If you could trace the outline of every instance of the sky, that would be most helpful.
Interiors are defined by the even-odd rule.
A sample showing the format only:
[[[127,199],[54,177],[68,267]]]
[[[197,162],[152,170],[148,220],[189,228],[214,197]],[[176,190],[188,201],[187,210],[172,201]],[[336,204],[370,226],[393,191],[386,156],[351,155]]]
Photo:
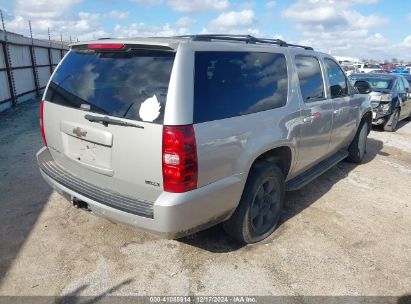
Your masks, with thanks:
[[[28,20],[31,20],[35,37],[47,38],[47,28],[50,28],[52,39],[59,40],[61,32],[65,41],[71,39],[83,41],[106,37],[164,36],[207,33],[250,34],[258,37],[279,38],[291,43],[297,43],[311,46],[318,50],[337,56],[347,56],[364,59],[390,60],[394,58],[411,61],[411,0],[288,0],[266,1],[204,0],[11,0],[0,0],[0,6],[6,18],[6,30],[28,35]]]

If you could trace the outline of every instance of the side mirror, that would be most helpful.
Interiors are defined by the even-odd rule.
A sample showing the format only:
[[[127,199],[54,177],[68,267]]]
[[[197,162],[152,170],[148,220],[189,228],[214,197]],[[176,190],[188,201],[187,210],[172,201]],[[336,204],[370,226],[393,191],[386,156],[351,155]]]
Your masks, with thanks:
[[[334,85],[330,87],[331,94],[332,98],[338,97],[343,95],[343,90],[341,86],[339,85]]]
[[[360,94],[368,94],[372,92],[372,90],[371,85],[366,81],[360,80],[355,82],[354,86]]]

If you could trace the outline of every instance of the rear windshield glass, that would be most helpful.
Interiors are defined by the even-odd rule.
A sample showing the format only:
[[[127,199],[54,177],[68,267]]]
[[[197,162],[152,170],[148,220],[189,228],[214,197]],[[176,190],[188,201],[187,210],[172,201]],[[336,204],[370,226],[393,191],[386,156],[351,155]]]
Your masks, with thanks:
[[[352,77],[351,76],[350,81],[353,86],[358,81],[366,81],[370,84],[373,89],[391,89],[393,81],[389,78],[383,78],[365,77]]]
[[[239,116],[272,109],[284,106],[287,101],[288,85],[287,66],[284,54],[253,52],[197,52],[195,56],[195,75],[194,122],[198,123]]]
[[[71,51],[56,72],[52,79],[46,94],[46,100],[55,103],[65,106],[85,109],[90,108],[91,112],[140,121],[152,122],[162,124],[164,117],[164,111],[169,82],[174,59],[174,53],[155,51],[132,50],[124,52],[89,52]]]

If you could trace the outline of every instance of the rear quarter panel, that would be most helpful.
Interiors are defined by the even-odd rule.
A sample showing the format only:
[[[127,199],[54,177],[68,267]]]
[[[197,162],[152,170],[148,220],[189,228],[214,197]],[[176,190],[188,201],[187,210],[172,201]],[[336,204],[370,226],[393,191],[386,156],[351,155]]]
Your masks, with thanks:
[[[262,154],[274,148],[282,146],[289,146],[292,152],[292,162],[288,178],[292,178],[292,168],[297,156],[295,149],[298,138],[300,122],[300,105],[298,99],[297,80],[287,51],[277,51],[286,55],[288,74],[288,103],[283,107],[241,116],[206,122],[194,125],[197,142],[199,165],[199,171],[198,186],[200,187],[234,175],[241,177],[244,184],[251,166],[256,158]],[[277,52],[271,48],[270,52]]]

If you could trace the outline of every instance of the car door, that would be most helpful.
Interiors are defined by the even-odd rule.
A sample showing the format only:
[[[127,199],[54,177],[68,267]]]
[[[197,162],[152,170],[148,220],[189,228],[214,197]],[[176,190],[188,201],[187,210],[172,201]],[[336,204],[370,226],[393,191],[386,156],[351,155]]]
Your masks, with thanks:
[[[406,112],[410,114],[408,115],[411,116],[411,88],[409,83],[407,79],[405,78],[403,78],[403,80],[406,92],[407,98],[407,102],[406,100],[407,106],[406,104],[408,111]]]
[[[300,132],[298,160],[296,166],[296,174],[303,172],[322,160],[328,155],[330,139],[332,127],[332,102],[326,98],[323,72],[318,58],[314,56],[300,55],[296,55],[295,60],[297,71],[302,104],[301,102],[301,115],[302,123]]]
[[[328,97],[332,103],[333,109],[333,126],[331,135],[330,148],[330,152],[336,152],[339,150],[348,146],[354,135],[356,129],[358,106],[351,102],[352,98],[346,75],[337,63],[333,59],[325,57],[324,60],[324,67],[328,81],[328,85],[327,89],[328,93]]]
[[[399,94],[401,101],[401,112],[400,119],[403,119],[410,116],[411,112],[411,96],[410,87],[408,82],[405,78],[401,77],[398,78],[399,88]]]

